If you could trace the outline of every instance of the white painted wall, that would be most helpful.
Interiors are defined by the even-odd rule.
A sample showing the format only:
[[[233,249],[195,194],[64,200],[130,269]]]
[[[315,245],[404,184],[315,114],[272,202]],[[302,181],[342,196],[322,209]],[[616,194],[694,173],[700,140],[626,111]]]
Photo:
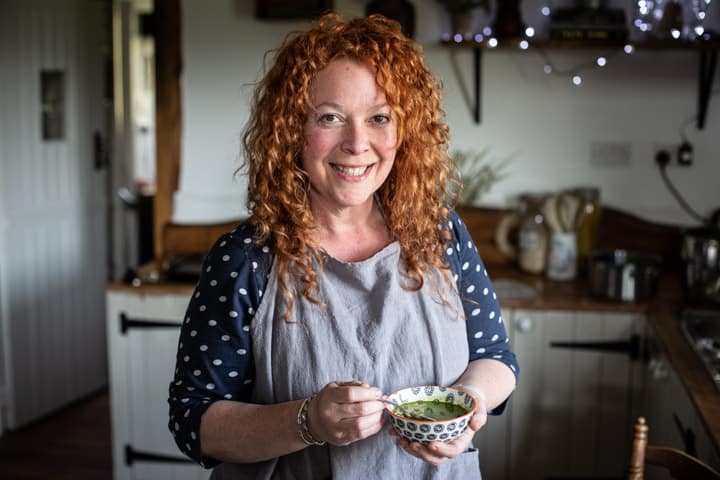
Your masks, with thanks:
[[[472,56],[470,50],[451,51],[438,43],[449,22],[435,0],[412,0],[416,8],[416,39],[424,45],[427,63],[445,85],[444,107],[452,134],[453,148],[491,149],[492,158],[512,158],[506,178],[481,200],[484,205],[509,205],[519,192],[556,190],[581,185],[600,186],[603,202],[657,221],[685,224],[693,224],[664,186],[653,160],[656,144],[680,143],[679,129],[684,120],[696,113],[698,56],[692,52],[640,51],[630,57],[618,52],[604,69],[590,69],[581,88],[573,87],[567,78],[543,74],[544,61],[538,52],[484,51],[483,64],[482,124],[474,124],[452,68],[451,55],[456,55],[466,84],[472,83]],[[175,221],[205,223],[243,215],[245,179],[232,177],[240,162],[240,135],[248,114],[253,82],[260,77],[264,52],[278,46],[287,31],[307,26],[307,21],[263,22],[253,19],[252,2],[183,0],[183,115],[182,174],[175,207]],[[688,169],[672,168],[669,174],[691,205],[704,214],[720,206],[720,95],[711,100],[706,128],[701,132],[690,126],[686,131],[695,148],[695,164]],[[590,147],[593,142],[619,142],[630,144],[631,157],[624,166],[598,166],[591,163]],[[555,50],[546,52],[559,69],[593,59],[599,52]],[[365,0],[335,0],[336,10],[346,15],[361,15],[364,10]],[[538,0],[522,1],[525,21],[542,29]],[[709,25],[720,23],[719,6],[712,2]]]

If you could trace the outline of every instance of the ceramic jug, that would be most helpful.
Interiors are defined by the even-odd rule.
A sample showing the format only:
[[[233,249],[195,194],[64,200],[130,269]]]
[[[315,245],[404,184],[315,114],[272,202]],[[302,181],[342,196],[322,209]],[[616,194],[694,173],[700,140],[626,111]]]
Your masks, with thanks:
[[[549,235],[542,209],[545,196],[536,194],[521,195],[519,209],[504,216],[498,223],[495,234],[496,245],[505,256],[515,260],[520,269],[529,273],[539,274],[544,272],[548,248]]]

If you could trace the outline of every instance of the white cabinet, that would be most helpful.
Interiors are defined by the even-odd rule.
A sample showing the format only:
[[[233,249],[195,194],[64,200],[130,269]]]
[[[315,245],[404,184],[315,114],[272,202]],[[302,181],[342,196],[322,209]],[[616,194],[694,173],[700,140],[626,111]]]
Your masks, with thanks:
[[[696,456],[715,468],[720,468],[720,457],[713,446],[713,442],[697,412],[697,411],[682,382],[662,350],[657,347],[651,329],[649,329],[648,342],[649,361],[645,370],[643,380],[643,393],[638,414],[645,417],[649,426],[648,441],[652,444],[674,447]],[[648,466],[646,477],[650,480],[671,479],[665,470]]]
[[[624,347],[635,348],[638,354],[645,324],[645,315],[634,313],[504,309],[503,316],[519,361],[521,370],[519,387],[513,394],[508,411],[496,419],[491,418],[487,426],[476,437],[484,478],[513,480],[555,478],[623,477],[629,457],[634,408],[639,396],[642,364],[623,351]],[[568,343],[580,342],[602,344],[585,346],[593,348],[558,348],[550,345],[557,342]]]
[[[209,471],[190,462],[179,452],[168,429],[168,387],[172,378],[180,326],[191,293],[170,293],[161,290],[155,294],[150,289],[135,290],[118,288],[107,293],[107,328],[109,351],[114,480],[200,480],[209,478]]]

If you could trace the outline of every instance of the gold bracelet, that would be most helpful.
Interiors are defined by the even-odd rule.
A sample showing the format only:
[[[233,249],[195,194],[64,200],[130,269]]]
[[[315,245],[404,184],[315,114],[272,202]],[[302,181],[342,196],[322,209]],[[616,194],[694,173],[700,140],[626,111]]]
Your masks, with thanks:
[[[304,443],[309,446],[312,445],[316,445],[320,446],[325,444],[327,442],[316,440],[310,432],[308,425],[308,410],[310,401],[315,397],[312,396],[303,400],[298,411],[296,420],[298,427],[298,432],[299,436]]]

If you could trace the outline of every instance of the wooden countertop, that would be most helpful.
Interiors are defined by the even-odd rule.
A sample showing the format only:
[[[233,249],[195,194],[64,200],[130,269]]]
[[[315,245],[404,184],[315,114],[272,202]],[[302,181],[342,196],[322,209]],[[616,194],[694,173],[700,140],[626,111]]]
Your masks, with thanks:
[[[679,319],[679,313],[684,306],[677,294],[672,295],[670,291],[678,292],[679,281],[673,283],[671,278],[664,278],[661,284],[658,299],[650,305],[649,317],[654,327],[657,340],[685,387],[702,420],[709,435],[713,441],[716,452],[720,455],[720,391],[711,378],[698,354],[694,350],[682,331]]]
[[[183,295],[187,295],[188,300],[194,289],[194,284],[190,283],[146,283],[136,286],[125,283],[117,282],[108,285],[107,292],[121,292],[134,293],[140,295],[166,295],[170,294]]]
[[[512,268],[487,266],[488,273],[492,280],[502,307],[544,310],[606,311],[611,312],[648,312],[650,305],[646,303],[625,303],[604,301],[592,298],[588,293],[589,288],[586,281],[580,279],[573,281],[556,281],[550,280],[540,275],[526,274]],[[523,292],[529,288],[536,293],[533,299]]]

